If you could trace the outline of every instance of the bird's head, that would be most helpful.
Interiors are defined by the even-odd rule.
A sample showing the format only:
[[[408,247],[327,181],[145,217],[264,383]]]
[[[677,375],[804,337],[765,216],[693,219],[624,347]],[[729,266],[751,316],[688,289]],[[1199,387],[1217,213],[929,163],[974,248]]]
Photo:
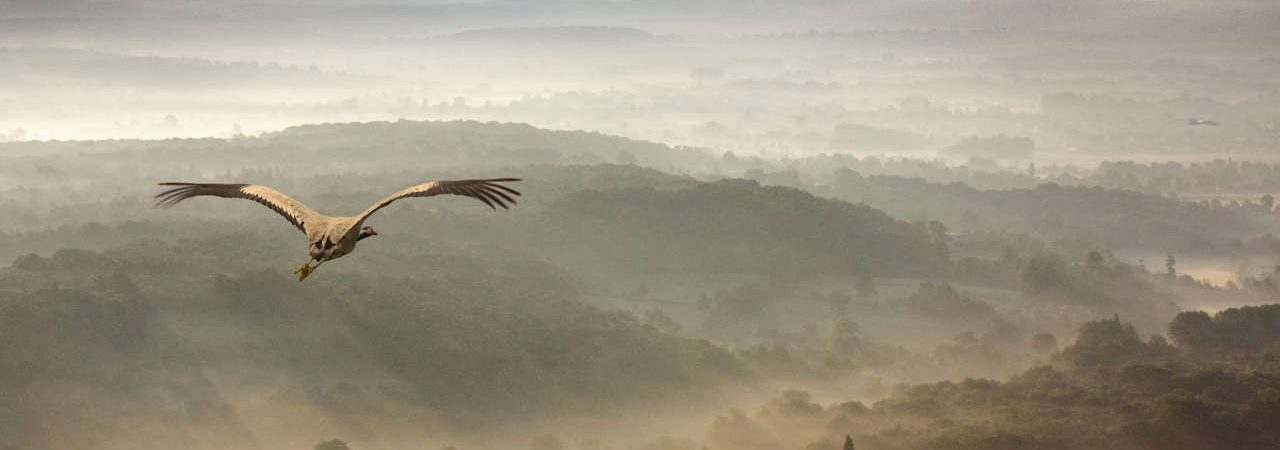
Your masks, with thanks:
[[[367,226],[363,226],[360,231],[358,238],[359,241],[365,238],[373,236],[377,236],[379,234],[371,227]]]

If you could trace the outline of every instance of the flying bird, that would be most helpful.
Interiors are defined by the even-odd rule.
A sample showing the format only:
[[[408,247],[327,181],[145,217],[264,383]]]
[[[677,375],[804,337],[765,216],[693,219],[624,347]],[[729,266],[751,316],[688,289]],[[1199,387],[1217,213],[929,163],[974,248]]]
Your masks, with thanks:
[[[1194,126],[1215,126],[1219,125],[1219,123],[1210,119],[1192,118],[1187,121],[1189,125]]]
[[[447,194],[476,198],[496,210],[497,205],[507,209],[516,203],[514,197],[522,195],[517,191],[502,184],[522,181],[516,178],[482,179],[433,181],[405,188],[380,200],[356,216],[327,216],[317,212],[298,201],[268,186],[249,184],[224,184],[167,182],[158,184],[167,188],[155,196],[156,207],[168,208],[192,197],[211,196],[252,200],[269,208],[282,216],[306,235],[311,258],[295,271],[301,282],[323,263],[351,253],[359,241],[379,234],[371,227],[363,224],[374,213],[399,199],[413,197],[428,197]]]

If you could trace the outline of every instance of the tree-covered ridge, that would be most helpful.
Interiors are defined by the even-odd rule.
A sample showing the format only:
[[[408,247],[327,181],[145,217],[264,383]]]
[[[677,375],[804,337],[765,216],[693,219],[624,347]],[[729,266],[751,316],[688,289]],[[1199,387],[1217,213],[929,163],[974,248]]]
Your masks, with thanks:
[[[275,240],[250,233],[199,238],[175,243],[144,241],[103,252],[67,250],[48,256],[25,256],[0,273],[0,330],[1,417],[0,438],[25,448],[122,448],[130,443],[161,442],[193,448],[251,439],[265,417],[292,409],[299,417],[271,419],[270,423],[302,425],[315,413],[331,417],[338,428],[397,422],[396,417],[414,417],[418,426],[396,430],[409,435],[497,425],[509,420],[611,410],[654,400],[714,396],[719,386],[751,379],[746,367],[728,352],[704,342],[666,335],[624,312],[605,311],[573,301],[575,288],[553,268],[498,252],[407,242],[385,255],[374,249],[360,267],[329,266],[329,276],[302,285],[286,276],[287,254]],[[238,393],[259,390],[271,394],[255,404],[238,401]],[[81,422],[97,423],[96,432],[81,433],[59,428]],[[122,426],[130,423],[169,424],[164,431]],[[59,404],[78,402],[70,416],[61,416]],[[204,433],[226,434],[202,444]]]
[[[213,91],[230,89],[269,90],[288,86],[307,85],[313,88],[331,88],[356,85],[361,81],[358,77],[319,72],[313,68],[287,67],[277,63],[237,62],[225,63],[205,59],[133,56],[65,48],[18,48],[0,48],[0,79],[10,86],[35,90],[52,85],[63,87],[90,85],[154,89],[192,89],[191,80],[199,80],[197,89]]]
[[[1130,325],[1114,320],[1085,323],[1073,344],[1054,355],[1055,364],[1036,367],[1004,382],[981,379],[897,387],[892,395],[869,406],[856,401],[822,406],[806,392],[791,391],[765,405],[753,417],[736,411],[712,423],[708,443],[711,449],[750,448],[764,450],[790,448],[831,448],[848,433],[862,450],[970,448],[977,449],[1201,449],[1205,448],[1270,449],[1280,445],[1280,406],[1280,353],[1275,348],[1253,353],[1246,359],[1211,353],[1177,342],[1175,347],[1158,335],[1143,341]],[[1215,326],[1225,334],[1274,337],[1280,330],[1273,317],[1278,304],[1261,307],[1230,309],[1216,315]],[[1226,341],[1223,348],[1244,351],[1253,347],[1247,343],[1238,346]],[[1179,335],[1180,319],[1170,325],[1173,335]]]
[[[428,238],[454,242],[473,242],[529,253],[557,263],[608,270],[683,271],[737,273],[762,273],[779,270],[797,273],[944,276],[950,267],[944,233],[936,224],[913,224],[896,220],[874,208],[821,198],[797,189],[761,186],[753,181],[730,180],[708,183],[640,167],[615,165],[563,166],[539,165],[506,172],[528,179],[519,186],[524,195],[519,208],[495,214],[475,202],[446,198],[424,202],[405,202],[380,214],[373,223],[381,231],[398,237],[415,231]],[[60,198],[56,201],[88,202],[86,207],[36,205],[16,206],[13,211],[37,225],[48,215],[84,215],[79,225],[0,234],[0,253],[13,257],[32,252],[50,252],[67,245],[99,250],[149,236],[174,239],[191,236],[190,229],[214,223],[239,229],[249,228],[285,236],[293,230],[256,204],[209,198],[168,210],[153,210],[138,187],[126,192],[103,191],[107,198]],[[393,189],[425,179],[451,177],[445,172],[394,171],[373,175],[295,176],[267,173],[254,176],[321,211],[339,214],[357,211]],[[346,191],[342,186],[360,186]]]
[[[1262,356],[1280,354],[1280,305],[1272,304],[1228,309],[1210,315],[1203,311],[1189,311],[1179,314],[1169,326],[1169,334],[1177,344],[1203,357],[1224,358],[1243,358],[1250,359]]]
[[[372,158],[387,159],[409,155],[433,157],[448,163],[464,162],[477,165],[504,166],[533,163],[637,162],[648,165],[661,161],[668,164],[685,157],[700,158],[706,155],[686,149],[674,149],[663,144],[634,140],[592,132],[547,130],[525,124],[466,121],[417,121],[401,120],[394,122],[378,122],[297,126],[262,136],[265,142],[277,146],[293,146],[317,149],[319,153],[337,155],[347,151],[357,151]]]
[[[1060,184],[1039,184],[1042,179],[1028,174],[947,165],[930,161],[830,155],[786,161],[713,155],[697,150],[577,131],[552,131],[521,124],[466,121],[400,121],[297,126],[256,138],[25,142],[1,143],[0,187],[11,193],[0,198],[10,212],[0,222],[19,229],[43,223],[106,222],[106,216],[124,207],[137,216],[145,215],[145,197],[154,181],[174,179],[216,179],[267,183],[299,197],[313,195],[333,204],[317,206],[360,210],[372,199],[420,179],[462,173],[475,176],[512,172],[511,168],[534,163],[520,170],[532,183],[551,176],[563,181],[529,197],[534,202],[578,190],[652,185],[687,186],[694,180],[653,170],[706,174],[741,173],[763,183],[798,187],[825,196],[867,204],[903,220],[938,220],[963,233],[998,231],[1033,233],[1049,240],[1062,238],[1114,249],[1128,247],[1173,252],[1227,253],[1247,250],[1247,244],[1269,233],[1280,234],[1266,201],[1202,204],[1120,189],[1095,189],[1085,185],[1117,186],[1107,175],[1137,169],[1122,163],[1103,164],[1095,174],[1076,177],[1049,176]],[[1182,178],[1268,178],[1273,166],[1225,162],[1169,168]],[[107,211],[104,196],[120,196]],[[564,176],[575,171],[585,176],[580,180]],[[1134,175],[1140,179],[1155,179],[1157,175]],[[925,180],[966,181],[945,184]],[[345,186],[362,186],[357,192]],[[1026,187],[986,190],[1006,186]]]
[[[133,163],[152,171],[175,165],[185,169],[198,162],[213,174],[225,168],[264,167],[296,167],[316,171],[344,167],[348,170],[403,168],[392,164],[408,162],[437,170],[460,166],[471,168],[507,167],[528,164],[565,164],[632,163],[661,168],[695,166],[711,159],[710,155],[701,151],[591,132],[547,130],[520,123],[479,122],[466,120],[446,121],[399,120],[394,122],[339,123],[296,126],[255,137],[245,136],[226,139],[107,140],[93,141],[41,141],[0,143],[3,153],[16,158],[8,174],[35,178],[42,174],[33,170],[45,164],[55,170],[79,169],[77,173],[88,176],[119,165]],[[94,167],[107,161],[113,165]]]
[[[854,171],[837,171],[829,186],[814,186],[815,191],[853,202],[863,202],[902,218],[939,220],[956,229],[968,232],[995,230],[1029,233],[1050,239],[1067,238],[1088,242],[1110,249],[1145,248],[1174,252],[1223,253],[1244,250],[1244,241],[1277,231],[1273,213],[1264,207],[1228,207],[1221,204],[1201,204],[1121,189],[1043,184],[1031,189],[978,190],[961,183],[939,184],[917,179],[889,176],[862,176]]]
[[[1208,162],[1179,163],[1173,162],[1144,164],[1132,161],[1109,161],[1100,163],[1095,172],[1087,178],[1088,182],[1102,186],[1162,194],[1209,196],[1220,195],[1241,195],[1258,196],[1280,192],[1280,164],[1265,162],[1216,159]]]
[[[619,261],[654,270],[676,271],[777,273],[786,272],[901,274],[929,275],[943,273],[948,263],[945,243],[927,228],[896,220],[874,208],[821,198],[793,188],[763,187],[754,181],[726,180],[680,190],[637,189],[583,192],[567,196],[550,209],[542,220],[562,245],[599,249]]]
[[[0,202],[8,213],[0,217],[0,258],[11,259],[26,253],[48,253],[67,246],[99,250],[149,236],[187,237],[189,229],[200,229],[213,222],[270,230],[286,224],[259,205],[211,198],[165,211],[152,208],[156,180],[184,179],[158,168],[154,174],[144,171],[126,176],[107,177],[100,181],[83,184],[62,185],[51,177],[46,184],[0,192]],[[360,173],[345,172],[325,175],[259,168],[218,175],[214,180],[249,181],[272,186],[322,212],[332,214],[355,214],[390,192],[427,180],[472,177],[518,176],[526,179],[517,186],[524,194],[517,209],[489,218],[497,221],[539,210],[562,196],[585,189],[609,189],[643,187],[674,189],[698,185],[695,179],[635,166],[633,165],[541,165],[512,169],[493,169],[458,172],[400,166],[382,172]],[[442,197],[426,202],[402,203],[379,214],[378,222],[395,221],[414,211],[407,229],[419,229],[427,212],[488,212],[484,205],[472,200]]]

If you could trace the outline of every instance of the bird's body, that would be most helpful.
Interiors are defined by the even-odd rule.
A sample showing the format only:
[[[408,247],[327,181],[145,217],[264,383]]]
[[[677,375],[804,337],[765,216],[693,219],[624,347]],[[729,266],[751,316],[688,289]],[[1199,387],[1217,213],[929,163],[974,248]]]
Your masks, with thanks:
[[[358,241],[379,234],[364,223],[373,213],[401,198],[424,197],[447,194],[466,196],[478,199],[495,209],[497,204],[505,209],[516,202],[512,196],[520,196],[519,192],[499,183],[521,181],[514,178],[435,181],[409,187],[384,198],[356,216],[329,216],[318,213],[300,202],[267,186],[248,184],[178,183],[159,183],[169,188],[156,195],[157,207],[170,207],[188,198],[199,196],[212,196],[253,200],[277,212],[306,235],[311,259],[296,271],[301,282],[322,263],[353,253]],[[318,262],[314,267],[310,265],[311,261]]]
[[[359,239],[359,217],[329,217],[322,226],[318,226],[314,236],[308,236],[310,257],[318,261],[332,260],[351,253]]]

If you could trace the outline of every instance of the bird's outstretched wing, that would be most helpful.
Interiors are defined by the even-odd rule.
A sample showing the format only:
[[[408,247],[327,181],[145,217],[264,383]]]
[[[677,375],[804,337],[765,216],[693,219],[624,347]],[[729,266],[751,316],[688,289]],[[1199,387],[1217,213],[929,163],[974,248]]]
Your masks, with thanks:
[[[498,205],[506,209],[516,203],[514,197],[522,195],[519,192],[499,183],[518,182],[523,180],[516,178],[498,178],[490,179],[450,180],[428,182],[406,188],[384,198],[371,206],[358,216],[360,223],[375,212],[399,199],[411,197],[426,197],[447,194],[471,197],[480,200],[495,210]]]
[[[214,196],[226,198],[238,198],[251,200],[266,206],[279,214],[300,230],[307,234],[307,225],[324,217],[298,201],[276,190],[266,186],[250,184],[224,184],[165,182],[158,185],[168,187],[155,196],[156,207],[167,208],[192,197],[201,196]]]

